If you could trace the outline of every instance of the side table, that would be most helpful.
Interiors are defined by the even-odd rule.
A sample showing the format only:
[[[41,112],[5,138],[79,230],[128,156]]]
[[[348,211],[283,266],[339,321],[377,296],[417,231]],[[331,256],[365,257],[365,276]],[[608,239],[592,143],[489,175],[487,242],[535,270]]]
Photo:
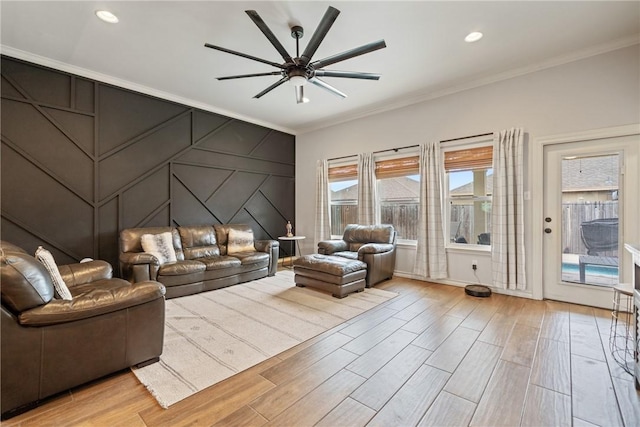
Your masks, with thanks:
[[[290,243],[291,254],[290,257],[290,266],[286,267],[284,257],[283,260],[283,267],[289,268],[293,268],[293,256],[295,256],[295,246],[297,245],[299,255],[301,252],[299,244],[300,240],[306,239],[306,236],[280,236],[277,240],[284,241],[289,241]]]

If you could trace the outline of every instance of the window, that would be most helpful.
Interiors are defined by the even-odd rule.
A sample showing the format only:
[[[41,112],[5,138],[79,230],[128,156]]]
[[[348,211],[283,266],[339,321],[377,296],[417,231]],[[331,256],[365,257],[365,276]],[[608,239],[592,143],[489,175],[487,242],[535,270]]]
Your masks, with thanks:
[[[414,156],[376,161],[377,190],[379,198],[381,223],[388,224],[393,224],[397,234],[397,238],[401,240],[417,240],[420,181],[419,176],[419,156]]]
[[[447,212],[449,231],[449,246],[460,244],[490,245],[491,224],[492,166],[493,147],[489,145],[477,147],[444,151],[444,165],[446,177],[446,196],[448,212]]]
[[[342,236],[346,225],[358,222],[358,195],[357,164],[349,164],[340,166],[330,167],[328,171],[329,178],[330,200],[331,230],[332,236]]]

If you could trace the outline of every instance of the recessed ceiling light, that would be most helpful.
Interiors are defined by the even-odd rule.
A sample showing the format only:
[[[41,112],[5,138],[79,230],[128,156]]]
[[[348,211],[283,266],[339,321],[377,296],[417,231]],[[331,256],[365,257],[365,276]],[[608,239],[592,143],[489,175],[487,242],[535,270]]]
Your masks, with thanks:
[[[483,37],[483,34],[480,32],[472,32],[466,36],[464,40],[469,43],[475,42],[479,40]]]
[[[105,10],[99,10],[95,12],[95,13],[98,18],[108,23],[112,23],[114,24],[119,22],[119,20],[117,16],[110,12]]]

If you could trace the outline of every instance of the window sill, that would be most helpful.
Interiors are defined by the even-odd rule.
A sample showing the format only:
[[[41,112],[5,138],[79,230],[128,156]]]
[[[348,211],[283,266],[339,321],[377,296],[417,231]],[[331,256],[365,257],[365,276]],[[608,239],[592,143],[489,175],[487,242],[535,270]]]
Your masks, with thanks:
[[[463,244],[449,244],[446,248],[446,252],[482,252],[491,253],[491,245]]]

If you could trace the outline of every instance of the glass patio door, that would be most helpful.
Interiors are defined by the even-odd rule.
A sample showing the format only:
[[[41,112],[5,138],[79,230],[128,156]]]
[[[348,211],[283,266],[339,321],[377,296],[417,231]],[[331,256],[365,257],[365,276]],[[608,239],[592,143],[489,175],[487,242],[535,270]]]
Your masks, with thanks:
[[[544,297],[552,299],[607,308],[611,307],[611,288],[619,283],[622,269],[621,249],[623,244],[625,190],[623,174],[626,154],[637,151],[638,142],[629,137],[548,145],[544,147],[544,222],[541,226],[543,234],[543,263]]]

